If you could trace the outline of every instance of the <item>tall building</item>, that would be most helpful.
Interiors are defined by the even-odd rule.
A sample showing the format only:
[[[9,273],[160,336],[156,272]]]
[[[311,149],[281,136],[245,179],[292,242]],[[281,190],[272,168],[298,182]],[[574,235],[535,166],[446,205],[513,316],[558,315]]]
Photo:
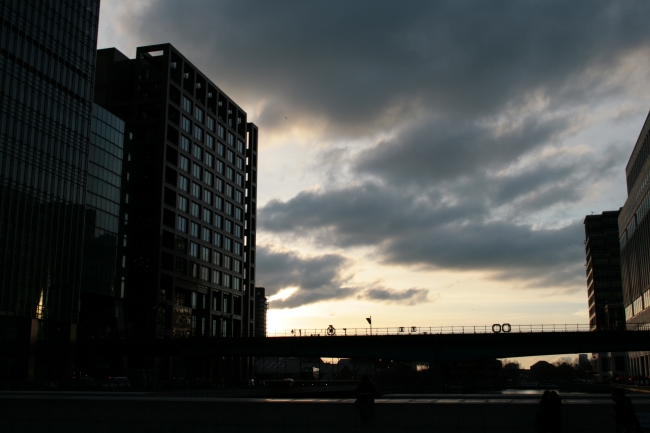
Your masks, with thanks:
[[[267,311],[269,306],[268,299],[265,294],[265,287],[255,287],[255,336],[260,337],[267,337]]]
[[[67,377],[73,365],[69,344],[75,341],[81,279],[85,192],[99,6],[99,0],[5,0],[0,5],[0,327],[0,379],[49,379]]]
[[[590,331],[625,329],[625,323],[620,265],[620,256],[618,236],[618,221],[619,211],[606,211],[599,215],[587,215],[584,221],[585,229],[586,273],[588,290]]]
[[[112,338],[124,338],[125,334],[123,307],[123,300],[125,293],[126,267],[127,227],[124,223],[128,217],[125,204],[128,199],[126,186],[128,178],[125,157],[125,122],[99,106],[93,103],[90,146],[89,152],[84,245],[78,335],[79,339]]]
[[[133,338],[232,337],[255,335],[255,245],[258,129],[254,124],[248,123],[246,113],[207,77],[170,44],[138,47],[133,60],[113,48],[98,51],[95,96],[95,101],[125,121],[133,136],[129,158],[129,254],[126,260],[130,282],[124,298],[126,332]]]
[[[650,225],[648,214],[650,207],[650,164],[648,160],[650,155],[650,115],[643,126],[626,167],[626,175],[628,196],[619,216],[619,235],[625,315],[628,328],[646,326],[650,319]],[[646,376],[650,375],[650,352],[628,352],[629,362],[628,366],[632,374],[638,374]]]

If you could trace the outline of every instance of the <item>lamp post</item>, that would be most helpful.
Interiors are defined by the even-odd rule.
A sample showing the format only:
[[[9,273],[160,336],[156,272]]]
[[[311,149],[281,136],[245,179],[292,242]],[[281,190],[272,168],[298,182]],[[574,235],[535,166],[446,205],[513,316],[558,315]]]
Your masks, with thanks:
[[[370,326],[370,335],[372,335],[372,321],[371,316],[367,318],[366,319]]]

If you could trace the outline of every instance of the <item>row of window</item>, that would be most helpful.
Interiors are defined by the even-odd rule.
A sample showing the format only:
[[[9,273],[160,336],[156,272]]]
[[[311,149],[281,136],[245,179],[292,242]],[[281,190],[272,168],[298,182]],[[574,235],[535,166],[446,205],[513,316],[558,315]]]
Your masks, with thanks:
[[[194,106],[194,110],[192,101],[188,97],[183,96],[182,106],[183,110],[191,116],[193,115],[195,120],[200,123],[204,123],[207,129],[217,134],[218,137],[226,140],[231,147],[235,147],[239,153],[244,154],[245,152],[245,146],[243,141],[239,139],[235,140],[235,136],[229,132],[226,135],[224,127],[216,122],[216,121],[213,117],[204,115],[204,111],[199,106]],[[192,122],[190,118],[184,115],[183,114],[181,121],[181,125],[184,130],[192,135]],[[194,124],[194,135],[197,140],[203,141],[204,131],[200,126]]]
[[[182,195],[178,195],[178,199],[177,206],[179,210],[189,213],[196,218],[201,219],[208,224],[212,224],[219,229],[225,230],[228,233],[232,234],[241,239],[243,239],[243,226],[240,225],[226,218],[224,223],[224,218],[217,213],[213,213],[209,208],[203,207],[199,204],[190,200]]]
[[[203,188],[198,184],[194,182],[190,182],[189,179],[179,174],[178,181],[178,188],[185,192],[189,193],[194,197],[215,208],[240,221],[244,222],[244,210],[233,203],[224,199],[219,194],[213,194],[211,190],[207,188]],[[236,195],[236,199],[238,199],[240,195]]]
[[[242,257],[242,243],[225,236],[218,232],[211,230],[211,228],[205,226],[201,227],[201,225],[193,221],[188,221],[188,219],[179,215],[177,217],[177,230],[216,246],[238,255]]]
[[[206,282],[218,285],[238,291],[242,291],[242,278],[225,273],[223,273],[219,270],[193,262],[188,263],[186,259],[180,257],[176,257],[176,272],[182,275],[188,275]]]

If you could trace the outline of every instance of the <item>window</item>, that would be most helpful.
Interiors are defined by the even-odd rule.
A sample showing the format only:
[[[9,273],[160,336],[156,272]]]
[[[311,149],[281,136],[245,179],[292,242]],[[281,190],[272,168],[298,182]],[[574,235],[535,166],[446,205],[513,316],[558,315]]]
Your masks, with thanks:
[[[213,168],[214,164],[214,156],[211,154],[207,152],[205,154],[205,161],[204,161],[209,167]]]
[[[204,189],[204,200],[207,204],[211,205],[212,203],[212,193],[210,190],[206,189]]]
[[[226,201],[225,206],[225,211],[228,215],[232,216],[233,214],[233,204],[230,202]]]
[[[198,244],[194,242],[190,242],[189,254],[193,257],[198,257],[199,253],[199,246]]]
[[[223,210],[223,200],[220,196],[216,195],[215,196],[215,200],[214,207],[220,210]]]
[[[207,120],[206,122],[208,129],[209,129],[214,132],[215,130],[215,119],[209,116],[207,116]]]
[[[204,117],[204,113],[202,109],[197,106],[195,106],[195,117],[198,121],[203,122]]]
[[[222,229],[222,218],[220,214],[214,213],[214,224],[216,228]]]
[[[181,141],[180,139],[181,145],[181,149],[189,153],[190,151],[190,140],[186,137],[183,135],[181,135]]]
[[[221,266],[221,253],[215,250],[212,253],[212,262],[214,265]]]
[[[233,270],[236,272],[241,273],[242,271],[241,264],[243,263],[239,260],[235,259],[233,259]]]
[[[192,125],[190,119],[184,116],[182,116],[182,121],[181,125],[182,129],[191,134],[192,130]]]
[[[242,153],[243,155],[244,151],[244,143],[240,140],[238,140],[237,143],[237,148],[238,152]]]
[[[225,231],[232,234],[232,221],[228,219],[226,219],[225,222]]]
[[[203,281],[210,282],[211,280],[211,269],[207,267],[203,266],[201,268],[201,274],[202,272],[201,278]]]
[[[203,129],[195,125],[194,134],[195,138],[199,141],[203,141]]]
[[[211,149],[214,149],[214,137],[209,134],[206,134],[205,137],[205,142],[207,146]]]
[[[201,186],[193,182],[192,183],[192,195],[197,198],[200,199],[201,197]]]
[[[200,213],[201,207],[197,203],[193,202],[191,204],[191,215],[197,218],[200,218]]]
[[[179,216],[178,215],[177,222],[177,229],[182,232],[187,233],[187,219],[183,217]]]
[[[224,255],[223,258],[223,267],[230,270],[231,269],[232,259],[230,256]]]
[[[211,173],[207,170],[205,170],[204,173],[204,182],[210,186],[214,185],[213,184],[213,174]]]
[[[211,249],[203,246],[201,248],[201,259],[207,262],[210,262],[211,260]]]
[[[223,273],[223,284],[221,284],[225,287],[231,287],[231,276],[228,274]]]
[[[189,179],[181,175],[179,177],[178,186],[180,189],[186,192],[189,192]]]
[[[191,308],[196,309],[197,307],[197,300],[198,298],[197,293],[193,292],[191,294]]]
[[[234,179],[234,171],[231,167],[227,167],[226,170],[226,176],[229,180],[233,181]]]
[[[243,159],[241,157],[237,157],[236,162],[237,160],[236,167],[241,170],[245,169],[244,168],[244,166]]]
[[[243,192],[239,190],[236,190],[236,200],[239,204],[243,204],[244,199],[243,198]]]
[[[178,209],[183,210],[181,211],[187,212],[188,208],[188,199],[185,197],[181,195],[179,195],[178,198]]]
[[[243,234],[243,228],[241,225],[235,224],[235,236],[239,238],[242,238]]]
[[[221,282],[221,274],[219,271],[215,270],[213,270],[212,273],[212,282],[215,284],[220,284]],[[216,302],[216,297],[215,300]],[[216,306],[215,309],[216,311]]]
[[[228,136],[227,141],[230,146],[234,146],[234,137],[232,133],[228,133]]]
[[[193,163],[192,168],[192,172],[193,176],[201,180],[202,176],[201,166],[197,165],[198,164]]]
[[[232,251],[232,239],[228,237],[224,237],[224,249],[228,251]]]
[[[184,96],[183,99],[183,110],[189,113],[193,112],[192,111],[192,103],[188,98]]]
[[[237,173],[236,176],[236,182],[238,186],[242,187],[244,186],[244,182],[243,177],[241,174]]]
[[[184,171],[189,172],[189,159],[181,155],[179,157],[179,168]]]
[[[214,232],[213,240],[215,246],[220,247],[222,246],[222,235],[216,232]]]
[[[194,222],[190,222],[190,235],[195,237],[197,238],[199,237],[200,225]]]
[[[232,287],[234,290],[241,291],[241,279],[233,276],[232,279]]]
[[[204,227],[202,233],[202,237],[203,241],[210,243],[211,241],[212,230],[206,227]]]
[[[237,207],[235,207],[235,216],[237,220],[242,221],[243,221],[243,212],[241,208]]]
[[[233,186],[229,184],[226,184],[226,194],[229,198],[233,198],[234,194],[233,192],[234,190]]]
[[[220,178],[216,178],[215,183],[215,190],[216,188],[219,192],[223,192],[223,180]]]
[[[225,173],[224,172],[224,164],[222,160],[217,159],[216,164],[216,171],[221,174]]]
[[[218,136],[223,139],[224,137],[225,132],[225,128],[221,125],[219,124],[217,127]]]
[[[234,242],[234,253],[240,256],[242,255],[242,244],[238,242]]]
[[[224,145],[220,142],[218,142],[217,147],[217,153],[222,157],[224,157],[224,154],[225,150]]]
[[[230,150],[228,150],[227,153],[227,160],[232,164],[234,164],[234,153]]]
[[[201,147],[195,144],[193,147],[193,155],[196,159],[201,160],[202,160],[203,151]]]
[[[212,211],[206,208],[204,208],[203,211],[203,221],[204,221],[209,224],[211,223],[212,213]]]
[[[192,277],[197,278],[199,277],[199,267],[197,263],[191,263],[191,273]]]

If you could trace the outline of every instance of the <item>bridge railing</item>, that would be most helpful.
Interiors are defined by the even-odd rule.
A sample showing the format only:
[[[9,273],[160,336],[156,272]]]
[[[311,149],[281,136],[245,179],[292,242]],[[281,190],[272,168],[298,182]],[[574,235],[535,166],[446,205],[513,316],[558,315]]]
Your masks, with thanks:
[[[498,333],[523,333],[546,332],[587,332],[591,330],[590,325],[586,324],[557,324],[519,325],[503,323],[490,325],[464,326],[455,325],[451,326],[423,327],[424,326],[364,328],[338,328],[331,326],[327,328],[315,329],[297,329],[273,331],[266,334],[270,337],[291,336],[295,337],[334,336],[367,336],[408,335],[447,334],[475,334]],[[627,330],[650,330],[650,323],[627,324]]]

